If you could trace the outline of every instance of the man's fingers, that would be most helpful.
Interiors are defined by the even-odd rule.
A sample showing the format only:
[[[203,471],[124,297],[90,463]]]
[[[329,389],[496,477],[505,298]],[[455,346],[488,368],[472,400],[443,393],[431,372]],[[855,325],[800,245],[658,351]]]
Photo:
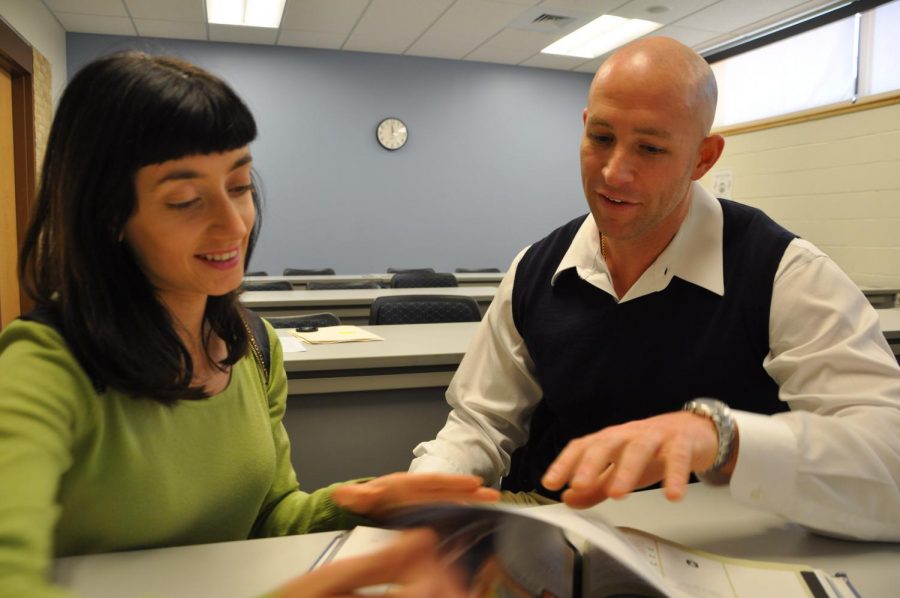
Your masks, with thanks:
[[[550,490],[558,490],[564,487],[572,479],[573,472],[580,462],[585,442],[582,438],[580,440],[569,442],[549,467],[542,478],[541,482],[544,487]]]
[[[280,596],[287,598],[330,596],[349,594],[362,587],[397,581],[408,575],[410,570],[415,570],[417,561],[427,558],[432,558],[437,544],[437,539],[434,533],[428,530],[419,529],[405,532],[399,535],[398,539],[383,549],[371,554],[348,558],[325,565],[301,577],[282,588]]]

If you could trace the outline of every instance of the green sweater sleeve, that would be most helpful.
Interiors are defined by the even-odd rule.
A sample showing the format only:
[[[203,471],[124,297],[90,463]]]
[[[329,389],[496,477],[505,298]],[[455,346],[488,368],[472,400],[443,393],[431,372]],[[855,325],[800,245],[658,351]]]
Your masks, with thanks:
[[[271,426],[276,453],[276,472],[266,502],[251,532],[251,537],[266,537],[344,529],[369,522],[364,518],[356,515],[336,505],[331,498],[332,489],[342,484],[336,484],[308,493],[300,491],[296,474],[290,459],[290,442],[282,420],[286,408],[287,392],[287,377],[284,369],[283,354],[280,342],[271,326],[266,323],[269,336],[271,359],[271,372],[267,390]]]
[[[71,595],[48,582],[53,555],[53,531],[60,513],[56,497],[61,476],[71,466],[71,448],[84,424],[86,413],[92,408],[88,397],[96,396],[91,383],[72,358],[58,333],[46,326],[14,321],[0,335],[0,598],[57,598]]]

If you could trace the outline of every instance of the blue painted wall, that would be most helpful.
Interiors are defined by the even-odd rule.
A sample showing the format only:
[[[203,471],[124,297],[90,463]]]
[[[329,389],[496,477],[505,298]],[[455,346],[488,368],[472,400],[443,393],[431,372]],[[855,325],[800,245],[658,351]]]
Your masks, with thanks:
[[[380,272],[389,267],[431,266],[442,272],[458,267],[492,266],[505,269],[518,250],[587,209],[581,188],[578,158],[582,113],[591,76],[585,74],[471,62],[299,48],[103,36],[68,33],[67,58],[70,76],[90,59],[113,51],[133,49],[178,55],[223,76],[246,101],[258,120],[260,134],[252,149],[265,194],[264,228],[251,268],[279,275],[284,267],[333,267],[340,273]],[[410,129],[408,145],[393,153],[380,148],[375,139],[375,125],[385,116],[400,116]]]

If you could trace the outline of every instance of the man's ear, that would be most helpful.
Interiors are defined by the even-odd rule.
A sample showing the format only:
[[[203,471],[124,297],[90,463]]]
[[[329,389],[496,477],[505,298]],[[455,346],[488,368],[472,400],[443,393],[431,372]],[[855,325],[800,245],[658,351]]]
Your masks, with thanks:
[[[692,173],[691,180],[698,180],[704,176],[713,166],[717,162],[723,151],[725,142],[723,136],[715,134],[704,138],[701,143],[698,154],[698,160]]]
[[[585,107],[583,111],[583,124],[586,125],[587,113],[587,107]]]

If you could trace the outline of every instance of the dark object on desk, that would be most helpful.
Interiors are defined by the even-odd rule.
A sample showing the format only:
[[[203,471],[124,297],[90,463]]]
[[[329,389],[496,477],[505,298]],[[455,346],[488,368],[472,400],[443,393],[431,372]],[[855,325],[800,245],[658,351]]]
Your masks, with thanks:
[[[293,290],[293,285],[288,281],[245,281],[242,285],[243,290],[248,291],[284,290]]]
[[[401,272],[393,275],[390,282],[390,288],[412,288],[457,287],[459,286],[457,279],[452,273],[419,272]]]
[[[393,273],[420,272],[435,272],[434,268],[406,268],[408,269],[400,268],[394,268],[390,267],[385,271],[388,273]]]
[[[307,290],[337,290],[382,288],[378,281],[373,280],[369,281],[340,282],[320,281],[309,281],[306,286]]]
[[[296,330],[298,332],[315,332],[319,329],[317,326],[309,324],[304,324],[297,327]]]
[[[498,268],[456,268],[455,271],[457,273],[499,273],[502,271]]]
[[[400,295],[402,296],[379,297],[374,300],[370,307],[369,325],[392,324],[409,324],[480,321],[481,313],[477,303],[473,298],[464,296],[444,295]]]
[[[320,328],[339,325],[341,324],[340,318],[333,313],[325,312],[312,314],[289,316],[276,316],[264,318],[275,328],[290,328],[299,329],[308,326],[315,328]]]
[[[249,271],[244,273],[245,276],[268,276],[268,273],[265,271]]]
[[[283,275],[287,276],[292,275],[335,275],[335,271],[333,268],[311,269],[305,269],[285,268],[283,271]]]

